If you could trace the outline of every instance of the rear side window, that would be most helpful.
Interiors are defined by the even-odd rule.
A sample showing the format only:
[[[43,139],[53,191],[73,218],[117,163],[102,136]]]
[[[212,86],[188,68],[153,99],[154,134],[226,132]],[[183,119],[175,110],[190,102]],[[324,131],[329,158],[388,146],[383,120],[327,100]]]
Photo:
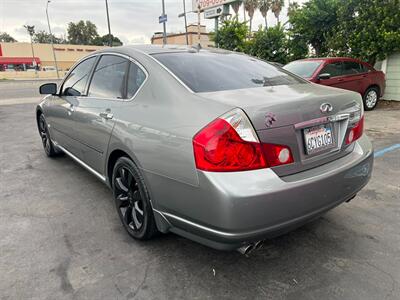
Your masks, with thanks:
[[[342,63],[340,62],[335,62],[333,63],[327,64],[320,72],[320,74],[330,74],[331,77],[339,76],[343,75],[342,67]]]
[[[152,55],[173,73],[192,90],[195,92],[209,92],[249,88],[255,87],[285,85],[291,85],[307,82],[298,78],[283,70],[265,62],[248,56],[228,52],[224,53],[220,53],[205,51],[195,52],[164,53]]]
[[[146,79],[146,75],[142,69],[137,65],[135,63],[131,62],[130,64],[127,83],[127,97],[125,98],[131,99],[137,92]]]
[[[130,62],[126,59],[118,56],[112,55],[103,55],[98,63],[94,72],[92,80],[90,84],[88,96],[92,97],[105,98],[116,98],[120,99],[124,98],[124,80],[127,69]]]
[[[362,73],[366,73],[370,71],[370,69],[366,66],[364,64],[360,64],[361,72]]]
[[[97,57],[92,57],[85,60],[75,67],[66,80],[63,85],[62,95],[69,96],[79,96],[84,95],[86,86],[90,72],[91,72],[93,65]]]
[[[361,66],[359,63],[350,61],[344,61],[343,64],[343,74],[346,75],[350,75],[355,74],[362,73]]]

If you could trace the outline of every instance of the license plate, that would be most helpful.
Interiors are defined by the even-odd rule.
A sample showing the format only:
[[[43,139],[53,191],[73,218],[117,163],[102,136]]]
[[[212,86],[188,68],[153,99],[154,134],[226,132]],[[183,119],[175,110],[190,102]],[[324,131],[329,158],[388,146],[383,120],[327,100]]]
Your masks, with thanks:
[[[333,132],[331,124],[324,124],[304,129],[304,137],[306,149],[307,154],[312,154],[331,148],[334,144],[334,139]]]

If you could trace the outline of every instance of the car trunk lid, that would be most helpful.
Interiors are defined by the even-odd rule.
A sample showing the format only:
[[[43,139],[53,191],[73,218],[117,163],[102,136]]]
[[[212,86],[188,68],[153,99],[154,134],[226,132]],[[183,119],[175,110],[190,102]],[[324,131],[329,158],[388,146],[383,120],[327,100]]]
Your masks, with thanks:
[[[245,111],[252,123],[262,143],[268,143],[286,145],[291,149],[295,162],[287,165],[278,166],[273,168],[279,176],[284,176],[303,171],[331,161],[347,154],[352,151],[352,147],[344,144],[344,138],[347,133],[350,114],[361,105],[361,99],[358,94],[343,90],[306,83],[305,84],[287,85],[237,90],[232,90],[198,94],[203,97],[241,108]],[[332,132],[333,138],[332,144],[325,148],[315,152],[309,152],[306,142],[310,137],[305,138],[305,132],[321,130],[321,126],[327,127]],[[324,112],[320,110],[325,107],[327,103],[330,107]]]

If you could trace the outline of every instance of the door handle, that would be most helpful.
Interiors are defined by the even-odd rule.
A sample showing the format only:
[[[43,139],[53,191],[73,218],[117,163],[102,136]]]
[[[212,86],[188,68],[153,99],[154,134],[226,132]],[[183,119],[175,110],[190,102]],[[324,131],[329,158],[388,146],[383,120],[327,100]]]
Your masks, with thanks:
[[[74,112],[75,108],[71,103],[68,109],[68,115],[69,115],[73,114],[71,113]]]
[[[337,80],[340,82],[344,81],[344,79],[341,79],[341,78]]]
[[[111,119],[113,118],[113,114],[108,112],[102,112],[98,115],[101,117],[107,120],[107,119]]]

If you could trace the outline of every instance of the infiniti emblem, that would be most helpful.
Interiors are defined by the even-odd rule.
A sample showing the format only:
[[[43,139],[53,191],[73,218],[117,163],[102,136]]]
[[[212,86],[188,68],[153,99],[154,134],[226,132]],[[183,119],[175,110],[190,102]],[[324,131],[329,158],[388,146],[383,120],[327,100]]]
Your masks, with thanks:
[[[329,103],[323,103],[322,105],[321,103],[320,110],[323,113],[328,113],[332,111],[333,110],[333,106]]]

